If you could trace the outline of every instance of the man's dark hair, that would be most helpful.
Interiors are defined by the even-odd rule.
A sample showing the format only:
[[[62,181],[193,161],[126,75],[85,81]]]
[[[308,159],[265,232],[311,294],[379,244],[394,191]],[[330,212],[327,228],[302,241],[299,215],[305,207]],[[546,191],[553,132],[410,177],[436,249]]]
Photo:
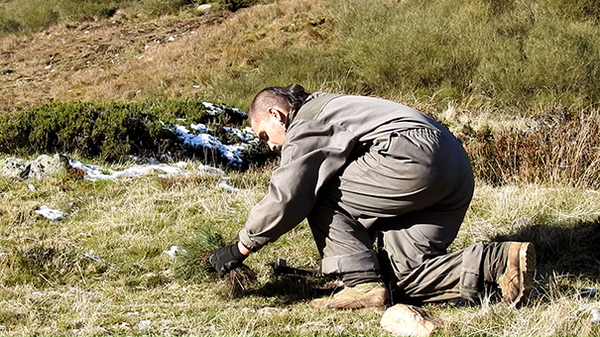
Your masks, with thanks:
[[[259,92],[254,99],[249,109],[249,118],[254,119],[258,119],[262,117],[266,117],[268,112],[268,108],[275,106],[279,106],[290,110],[289,111],[298,111],[310,94],[300,85],[296,84],[293,84],[286,87],[267,87]]]

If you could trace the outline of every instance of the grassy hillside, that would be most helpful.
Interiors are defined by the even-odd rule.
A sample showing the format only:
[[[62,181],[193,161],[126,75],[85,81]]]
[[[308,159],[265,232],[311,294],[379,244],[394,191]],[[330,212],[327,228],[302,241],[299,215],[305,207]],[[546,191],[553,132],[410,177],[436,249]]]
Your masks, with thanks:
[[[593,106],[600,97],[600,51],[598,16],[600,5],[588,0],[471,1],[441,0],[428,2],[379,0],[330,1],[326,0],[275,1],[233,12],[214,9],[226,7],[216,5],[207,13],[196,11],[196,4],[176,7],[177,11],[165,10],[166,15],[158,17],[145,15],[159,0],[107,2],[89,0],[86,5],[124,7],[116,11],[106,11],[107,19],[98,14],[91,20],[69,22],[68,18],[89,18],[62,14],[48,30],[31,35],[6,36],[0,46],[1,110],[8,111],[50,100],[123,101],[165,98],[195,98],[200,96],[245,108],[253,94],[262,86],[298,82],[311,89],[368,94],[401,100],[431,101],[440,109],[453,100],[472,110],[488,105],[510,114],[540,114],[555,106],[577,109]],[[36,0],[1,3],[6,14],[12,6],[40,18],[25,6]]]

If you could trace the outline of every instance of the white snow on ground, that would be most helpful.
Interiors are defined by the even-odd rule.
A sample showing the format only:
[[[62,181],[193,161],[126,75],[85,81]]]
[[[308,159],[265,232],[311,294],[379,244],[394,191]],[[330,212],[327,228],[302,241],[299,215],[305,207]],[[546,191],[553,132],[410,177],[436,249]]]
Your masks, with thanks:
[[[177,246],[171,246],[169,250],[166,250],[162,252],[174,258],[178,256],[178,255],[185,254],[186,252],[186,250]]]
[[[205,165],[201,164],[198,166],[198,170],[201,172],[205,172],[220,175],[224,175],[224,171],[220,170],[220,169]]]
[[[157,171],[161,171],[164,173],[157,176],[164,178],[180,175],[186,176],[190,175],[189,171],[185,171],[178,167],[180,163],[174,164],[177,166],[166,165],[168,164],[140,165],[135,165],[122,171],[117,171],[110,169],[106,169],[99,166],[88,164],[84,164],[76,160],[70,159],[69,164],[74,168],[83,170],[85,173],[85,179],[92,181],[105,180],[112,180],[121,177],[132,177],[146,175]]]
[[[214,116],[217,115],[222,114],[224,109],[228,109],[233,112],[237,114],[244,119],[248,118],[247,117],[247,114],[243,111],[241,109],[235,108],[227,107],[224,105],[216,105],[212,103],[208,102],[202,102],[203,105],[207,108],[206,112],[210,115]]]
[[[41,215],[46,218],[56,222],[60,221],[65,219],[66,215],[66,214],[59,210],[49,208],[49,207],[44,205],[34,210],[34,212]]]
[[[74,168],[83,170],[85,173],[84,179],[92,181],[107,180],[113,180],[122,177],[136,177],[162,171],[164,173],[157,176],[163,178],[178,176],[190,176],[193,174],[187,170],[183,170],[188,164],[184,162],[179,162],[172,165],[162,164],[156,164],[136,165],[121,171],[117,171],[110,169],[106,169],[97,165],[85,164],[73,159],[69,159],[69,164]],[[198,168],[199,174],[216,174],[222,176],[216,187],[222,189],[230,193],[238,192],[240,190],[227,183],[228,178],[224,176],[224,172],[220,169],[205,165],[199,164]],[[41,213],[39,213],[49,218],[51,218]]]
[[[243,164],[243,152],[247,150],[251,145],[258,143],[258,139],[249,127],[242,130],[224,127],[224,131],[233,134],[239,138],[244,143],[225,145],[215,136],[208,134],[210,130],[202,124],[192,124],[191,127],[199,134],[193,134],[185,126],[179,125],[173,125],[170,129],[183,141],[184,145],[195,148],[200,148],[200,147],[217,150],[223,157],[227,159],[230,165],[238,167]]]
[[[223,127],[224,131],[237,137],[240,142],[236,144],[223,144],[218,137],[211,135],[212,130],[203,124],[190,124],[189,128],[194,131],[189,130],[186,126],[175,124],[168,126],[163,122],[161,122],[163,126],[176,134],[179,139],[181,139],[186,146],[194,148],[205,148],[217,151],[222,157],[226,158],[229,164],[235,167],[240,167],[243,163],[243,154],[249,147],[260,144],[260,140],[254,133],[249,126],[241,130],[236,128],[227,127]],[[247,119],[247,114],[240,109],[228,107],[224,105],[218,105],[208,102],[201,102],[206,108],[206,114],[213,116],[221,115],[225,112],[236,114],[242,119]],[[185,119],[176,119],[181,122],[185,122]]]
[[[228,192],[231,193],[239,192],[238,191],[238,189],[230,185],[225,181],[228,180],[224,178],[218,183],[217,187],[223,189]]]
[[[185,145],[192,147],[202,147],[212,149],[217,149],[223,157],[227,158],[230,164],[237,166],[243,164],[242,155],[239,151],[239,147],[232,145],[225,145],[216,137],[205,133],[201,133],[197,135],[191,134],[188,129],[180,125],[174,125],[171,129],[183,141]]]
[[[236,128],[224,127],[223,126],[223,130],[238,137],[242,142],[257,145],[260,141],[260,139],[258,138],[250,127],[247,127],[241,130]]]

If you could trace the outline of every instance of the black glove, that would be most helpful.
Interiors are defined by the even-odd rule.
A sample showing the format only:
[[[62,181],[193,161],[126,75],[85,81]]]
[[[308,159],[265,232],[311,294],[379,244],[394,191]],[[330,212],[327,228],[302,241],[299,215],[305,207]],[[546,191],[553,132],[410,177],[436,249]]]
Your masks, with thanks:
[[[214,267],[220,277],[223,278],[228,272],[237,267],[241,266],[243,262],[247,257],[240,252],[236,243],[230,246],[222,248],[216,250],[210,255],[209,260],[210,264]]]

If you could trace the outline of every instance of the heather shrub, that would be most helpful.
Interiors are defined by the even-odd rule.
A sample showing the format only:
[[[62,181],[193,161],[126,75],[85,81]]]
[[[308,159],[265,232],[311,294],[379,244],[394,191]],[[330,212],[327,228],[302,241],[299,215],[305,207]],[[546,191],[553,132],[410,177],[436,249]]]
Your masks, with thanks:
[[[223,127],[240,127],[245,125],[245,120],[243,115],[230,108],[222,107],[221,113],[210,112],[201,101],[189,101],[175,101],[136,103],[111,103],[99,104],[78,102],[45,104],[15,113],[0,116],[0,153],[15,154],[25,154],[67,152],[75,152],[86,158],[96,158],[109,161],[116,161],[130,155],[154,157],[165,156],[170,159],[187,158],[197,158],[205,160],[206,164],[228,165],[228,161],[217,149],[186,147],[170,128],[170,124],[180,124],[186,126],[202,123],[212,130],[212,134],[224,144],[230,144],[240,142],[237,138],[228,134]],[[272,158],[265,147],[250,146],[247,151],[248,162],[263,162]],[[235,168],[246,168],[248,163]]]

